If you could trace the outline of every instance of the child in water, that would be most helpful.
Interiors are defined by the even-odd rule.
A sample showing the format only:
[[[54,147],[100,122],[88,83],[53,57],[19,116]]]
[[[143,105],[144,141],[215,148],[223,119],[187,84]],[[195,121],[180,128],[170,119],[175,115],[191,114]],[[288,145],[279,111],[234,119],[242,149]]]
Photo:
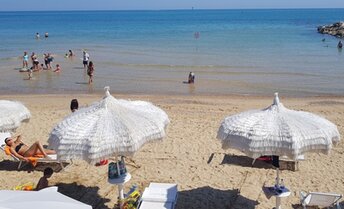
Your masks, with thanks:
[[[29,68],[27,72],[28,72],[28,78],[30,81],[33,77],[32,76],[33,71],[33,67]]]
[[[56,69],[52,72],[60,72],[61,70],[60,65],[58,64],[56,64]]]

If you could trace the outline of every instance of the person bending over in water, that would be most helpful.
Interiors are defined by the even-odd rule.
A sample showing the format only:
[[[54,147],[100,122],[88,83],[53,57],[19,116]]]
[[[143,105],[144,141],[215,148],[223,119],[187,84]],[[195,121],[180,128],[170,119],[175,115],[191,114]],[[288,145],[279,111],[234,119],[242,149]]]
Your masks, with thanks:
[[[337,49],[342,49],[343,45],[341,41],[339,41],[337,47],[339,48]]]
[[[36,155],[43,155],[46,159],[48,156],[48,154],[55,154],[57,153],[53,150],[44,149],[42,145],[39,141],[37,141],[30,146],[27,145],[23,143],[21,139],[21,135],[20,135],[16,137],[7,137],[5,140],[6,145],[10,148],[10,152],[15,156],[20,159],[25,161],[28,162],[28,157],[32,157]]]
[[[69,50],[68,55],[68,57],[73,57],[74,55],[73,51],[71,50]]]

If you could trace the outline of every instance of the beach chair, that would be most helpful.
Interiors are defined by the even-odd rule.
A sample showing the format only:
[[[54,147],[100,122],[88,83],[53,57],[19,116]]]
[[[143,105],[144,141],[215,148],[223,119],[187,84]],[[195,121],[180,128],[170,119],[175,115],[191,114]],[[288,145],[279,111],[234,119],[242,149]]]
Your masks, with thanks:
[[[145,189],[142,195],[139,207],[139,209],[174,209],[175,207],[178,193],[177,184],[159,183],[150,183],[149,187],[145,188]]]
[[[18,168],[17,168],[18,170],[28,162],[24,161],[23,161],[15,156],[13,154],[6,151],[6,145],[4,141],[4,139],[11,136],[11,134],[7,132],[5,132],[0,133],[0,144],[1,144],[0,148],[6,155],[10,155],[14,161],[19,162]],[[58,160],[57,159],[57,155],[55,154],[53,155],[49,155],[49,158],[35,158],[35,162],[53,163],[59,163],[62,169],[64,169],[63,162]]]
[[[305,209],[309,206],[331,207],[334,206],[338,209],[342,209],[341,208],[339,204],[339,200],[343,197],[342,196],[341,194],[329,193],[311,192],[307,193],[303,191],[301,191],[300,194],[300,200],[303,207]]]

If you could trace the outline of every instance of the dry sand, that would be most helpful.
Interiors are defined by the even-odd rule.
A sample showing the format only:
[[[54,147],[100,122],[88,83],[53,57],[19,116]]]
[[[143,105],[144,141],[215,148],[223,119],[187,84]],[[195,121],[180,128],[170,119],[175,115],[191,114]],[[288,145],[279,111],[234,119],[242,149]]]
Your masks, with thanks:
[[[168,113],[171,123],[168,128],[167,136],[163,142],[147,144],[131,159],[127,159],[129,171],[132,175],[132,179],[125,185],[126,192],[131,185],[136,184],[142,189],[151,182],[174,182],[178,184],[179,195],[176,209],[222,209],[257,208],[261,209],[272,208],[276,202],[274,198],[267,199],[262,190],[263,185],[271,186],[274,182],[275,170],[263,162],[257,162],[252,168],[251,160],[236,150],[223,150],[220,143],[216,138],[217,129],[225,116],[251,109],[266,107],[271,104],[273,97],[219,96],[171,96],[113,95],[118,98],[150,101],[159,106]],[[300,170],[295,172],[287,170],[282,171],[281,176],[292,192],[290,196],[282,199],[283,208],[299,208],[299,194],[300,190],[344,193],[344,143],[339,143],[329,155],[315,154],[306,154],[306,160],[300,163]],[[92,205],[94,209],[103,208],[113,208],[117,199],[118,192],[116,186],[107,183],[107,166],[96,167],[81,161],[76,161],[71,165],[67,166],[66,170],[54,173],[50,180],[50,185],[59,185],[59,191],[82,202]],[[17,95],[7,96],[1,95],[0,99],[18,100],[24,103],[30,110],[32,114],[32,119],[17,129],[16,134],[22,134],[25,142],[29,143],[39,139],[45,145],[52,127],[70,113],[69,108],[70,99],[77,98],[81,106],[87,105],[99,100],[103,95]],[[285,98],[281,97],[281,101],[287,108],[307,111],[324,116],[338,126],[340,132],[344,134],[344,97]],[[17,165],[7,156],[1,153],[0,172],[0,189],[10,189],[19,184],[29,182],[37,182],[42,175],[41,171],[30,171],[29,165],[20,171],[15,170]]]

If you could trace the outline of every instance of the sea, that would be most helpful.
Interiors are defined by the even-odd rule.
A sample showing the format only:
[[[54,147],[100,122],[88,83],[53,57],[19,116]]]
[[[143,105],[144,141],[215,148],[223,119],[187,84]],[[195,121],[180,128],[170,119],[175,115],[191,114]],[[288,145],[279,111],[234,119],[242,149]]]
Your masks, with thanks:
[[[344,52],[336,48],[339,38],[317,33],[317,26],[344,21],[344,9],[272,9],[200,10],[187,10],[121,11],[74,11],[0,12],[0,94],[33,94],[98,93],[103,91],[104,86],[109,86],[112,93],[134,94],[211,95],[272,95],[276,92],[286,96],[344,96]],[[40,63],[43,63],[43,53],[51,53],[54,57],[53,67],[58,63],[63,71],[55,73],[50,70],[34,72],[32,80],[28,80],[28,74],[22,71],[22,57],[25,50],[29,55],[34,51],[39,57]],[[88,77],[82,65],[82,50],[86,50],[95,66],[93,84],[88,85]],[[189,72],[195,73],[195,84],[187,84]],[[70,49],[77,55],[69,59],[64,56]],[[47,39],[43,37],[46,32],[50,35]],[[40,33],[40,39],[35,38],[36,33]]]

